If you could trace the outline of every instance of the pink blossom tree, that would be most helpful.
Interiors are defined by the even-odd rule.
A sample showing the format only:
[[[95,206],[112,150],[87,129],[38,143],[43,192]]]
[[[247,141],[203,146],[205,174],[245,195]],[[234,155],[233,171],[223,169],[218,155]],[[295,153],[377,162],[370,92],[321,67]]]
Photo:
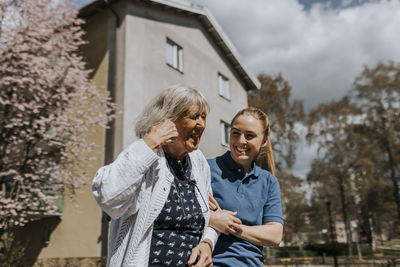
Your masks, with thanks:
[[[79,55],[78,48],[85,43],[82,39],[84,33],[81,27],[83,21],[77,17],[77,13],[66,0],[0,0],[0,228],[4,232],[13,227],[22,226],[37,215],[51,215],[59,212],[55,203],[56,197],[54,193],[66,190],[73,195],[80,186],[88,180],[88,176],[83,171],[93,156],[94,143],[90,141],[90,135],[101,127],[106,127],[113,115],[114,106],[106,95],[92,85],[83,58]]]

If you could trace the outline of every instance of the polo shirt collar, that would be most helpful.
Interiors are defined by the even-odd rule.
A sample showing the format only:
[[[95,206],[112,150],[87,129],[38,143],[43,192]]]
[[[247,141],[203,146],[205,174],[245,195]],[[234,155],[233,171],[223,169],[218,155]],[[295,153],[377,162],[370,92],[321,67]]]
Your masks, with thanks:
[[[240,173],[244,173],[244,168],[240,165],[235,162],[231,156],[230,151],[227,151],[222,157],[226,165],[231,171],[236,172],[239,170],[242,172]],[[257,177],[260,175],[260,167],[259,167],[254,163],[256,162],[252,162],[252,170],[246,175],[253,175]]]

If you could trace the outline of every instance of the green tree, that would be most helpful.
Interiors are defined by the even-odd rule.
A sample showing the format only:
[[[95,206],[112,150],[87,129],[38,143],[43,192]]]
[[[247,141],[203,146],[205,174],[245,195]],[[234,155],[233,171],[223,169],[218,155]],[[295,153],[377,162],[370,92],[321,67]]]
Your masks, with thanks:
[[[314,109],[310,112],[308,122],[309,130],[307,138],[318,143],[319,154],[317,159],[313,162],[311,171],[308,175],[308,181],[314,184],[320,192],[320,196],[325,196],[331,198],[330,201],[334,204],[333,197],[337,196],[340,203],[340,210],[344,221],[348,247],[348,254],[351,255],[352,232],[351,228],[349,212],[354,201],[353,197],[355,188],[352,174],[357,165],[359,158],[357,153],[353,153],[355,148],[354,143],[349,139],[356,110],[347,97],[339,101],[334,101],[328,104],[323,104]]]
[[[384,233],[392,236],[399,232],[399,187],[400,122],[397,118],[400,114],[400,67],[392,62],[387,64],[380,63],[374,68],[365,67],[363,73],[355,79],[354,87],[347,96],[341,100],[321,105],[310,112],[308,120],[309,133],[308,137],[310,141],[317,142],[319,150],[318,157],[314,162],[307,179],[315,185],[314,196],[320,197],[329,193],[340,201],[340,209],[345,222],[348,239],[351,237],[349,221],[353,219],[357,219],[361,228],[367,232],[369,241],[373,246],[373,235]],[[393,213],[395,205],[398,211]],[[392,194],[386,193],[392,190]],[[392,216],[396,213],[396,219]]]
[[[351,95],[353,96],[355,105],[360,109],[362,114],[361,119],[362,121],[364,134],[368,136],[368,141],[374,146],[374,165],[377,171],[377,175],[391,182],[392,186],[392,194],[397,207],[397,220],[400,221],[400,200],[399,185],[400,179],[399,175],[400,169],[400,164],[399,160],[400,152],[400,122],[399,118],[400,114],[400,65],[390,62],[386,64],[380,63],[372,68],[365,66],[361,75],[356,78]]]
[[[367,235],[367,240],[373,249],[375,245],[373,236],[384,234],[390,238],[394,236],[397,215],[396,214],[395,202],[392,194],[388,193],[392,191],[390,183],[387,179],[382,179],[380,172],[382,159],[382,155],[379,151],[380,149],[373,140],[373,134],[371,134],[363,121],[359,120],[357,124],[353,124],[352,130],[349,134],[348,139],[356,145],[352,153],[358,154],[359,160],[357,166],[352,170],[353,184],[356,188],[355,193],[359,226]],[[358,118],[362,117],[360,112]]]
[[[307,218],[308,208],[307,199],[305,198],[305,194],[302,188],[303,182],[300,178],[289,172],[283,171],[279,171],[278,174],[280,184],[282,192],[282,204],[284,208],[285,220],[285,225],[284,230],[283,241],[287,244],[295,240],[298,245],[301,245],[302,238],[301,235],[302,232],[307,231]]]

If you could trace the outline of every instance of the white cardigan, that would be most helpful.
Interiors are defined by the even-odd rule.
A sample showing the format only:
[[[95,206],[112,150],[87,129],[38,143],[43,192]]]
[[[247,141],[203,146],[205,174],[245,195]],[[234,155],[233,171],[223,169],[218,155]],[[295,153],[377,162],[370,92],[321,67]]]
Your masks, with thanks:
[[[114,162],[99,169],[92,183],[92,193],[101,207],[112,219],[109,233],[107,266],[148,266],[148,262],[154,221],[161,211],[167,199],[174,176],[168,169],[164,153],[161,148],[157,154],[147,146],[145,142],[141,139],[128,146],[117,158]],[[198,150],[189,153],[192,165],[192,175],[191,179],[195,179],[202,196],[195,190],[197,199],[203,211],[208,210],[208,194],[211,193],[210,170],[204,155]],[[217,232],[208,226],[209,218],[209,212],[203,213],[205,220],[205,229],[201,240],[208,238],[215,244],[218,237]]]

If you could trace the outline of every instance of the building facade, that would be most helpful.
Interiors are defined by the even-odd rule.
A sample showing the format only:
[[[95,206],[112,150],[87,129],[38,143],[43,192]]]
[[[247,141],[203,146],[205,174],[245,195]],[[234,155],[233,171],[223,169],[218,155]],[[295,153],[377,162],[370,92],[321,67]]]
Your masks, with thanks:
[[[95,166],[87,171],[94,174],[97,168],[112,161],[125,147],[135,140],[134,127],[135,119],[149,101],[162,90],[173,84],[183,84],[191,86],[202,92],[209,102],[211,110],[207,118],[207,126],[202,138],[200,148],[207,158],[215,157],[227,150],[229,123],[237,111],[247,106],[247,91],[260,88],[259,81],[244,67],[234,47],[209,11],[205,8],[182,0],[120,0],[110,1],[98,0],[81,9],[79,14],[87,21],[84,26],[88,43],[81,51],[88,64],[88,68],[93,69],[93,81],[100,90],[108,90],[120,109],[116,119],[108,131],[100,130],[94,138],[99,145],[99,149]],[[66,198],[63,214],[49,236],[48,245],[38,252],[37,258],[90,257],[97,257],[106,253],[107,222],[91,193],[89,180],[86,189],[72,201]]]

